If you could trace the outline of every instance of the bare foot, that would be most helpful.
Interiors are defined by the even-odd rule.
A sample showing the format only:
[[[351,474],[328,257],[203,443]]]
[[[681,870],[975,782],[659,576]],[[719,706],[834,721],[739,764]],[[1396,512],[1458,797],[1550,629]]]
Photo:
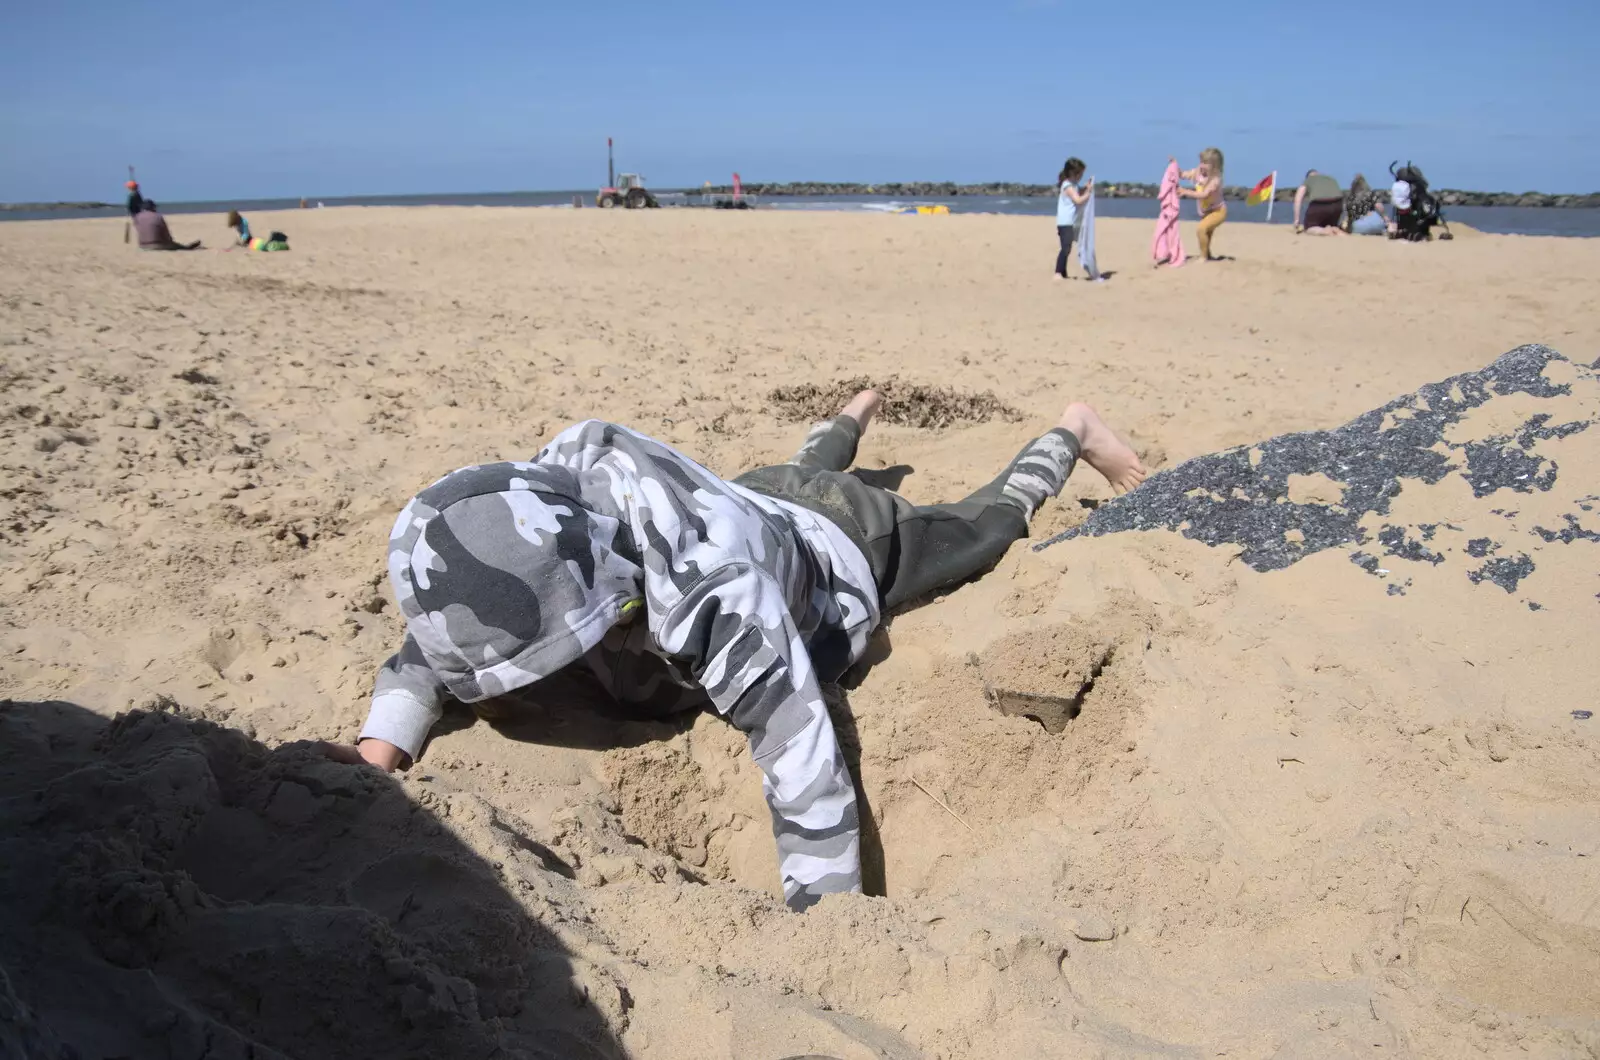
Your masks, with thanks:
[[[1133,449],[1116,435],[1090,406],[1080,403],[1073,403],[1065,410],[1059,425],[1073,433],[1081,444],[1081,458],[1106,478],[1116,493],[1120,494],[1132,490],[1145,480],[1147,473]]]
[[[842,415],[854,418],[864,432],[884,400],[882,393],[875,390],[864,390],[856,395],[841,411]]]

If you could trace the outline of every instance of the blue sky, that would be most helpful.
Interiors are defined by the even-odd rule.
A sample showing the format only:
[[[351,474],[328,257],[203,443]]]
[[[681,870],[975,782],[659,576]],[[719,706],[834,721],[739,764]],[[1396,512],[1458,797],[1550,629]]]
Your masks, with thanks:
[[[1268,18],[1249,16],[1252,4],[1073,3],[1068,0],[893,3],[611,3],[553,6],[530,0],[242,4],[8,0],[0,40],[0,201],[116,198],[130,161],[151,194],[166,200],[586,188],[603,182],[606,135],[617,137],[620,165],[663,187],[725,181],[735,168],[747,179],[1049,181],[1070,152],[1103,179],[1157,180],[1169,152],[1187,160],[1209,143],[1225,149],[1229,182],[1247,184],[1276,168],[1287,182],[1312,165],[1340,176],[1381,174],[1393,158],[1415,158],[1436,185],[1497,190],[1600,190],[1600,132],[1592,51],[1600,36],[1600,0],[1392,4],[1414,14],[1412,30],[1382,15],[1385,4],[1284,4]]]

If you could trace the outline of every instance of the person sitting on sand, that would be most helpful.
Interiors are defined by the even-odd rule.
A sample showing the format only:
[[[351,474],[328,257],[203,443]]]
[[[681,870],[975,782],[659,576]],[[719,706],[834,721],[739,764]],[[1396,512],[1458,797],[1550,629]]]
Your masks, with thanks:
[[[288,250],[287,236],[280,232],[274,231],[264,238],[252,236],[248,221],[236,210],[230,210],[226,219],[227,226],[235,232],[235,243],[229,249],[240,247],[260,251],[277,251]]]
[[[1087,405],[1069,404],[1056,427],[1027,444],[993,481],[957,503],[918,507],[845,471],[883,397],[870,389],[855,396],[836,418],[814,426],[791,463],[754,470],[729,483],[671,447],[623,427],[593,420],[568,428],[529,461],[482,464],[449,473],[412,499],[394,524],[388,547],[389,578],[408,627],[404,645],[379,670],[369,713],[356,745],[323,745],[333,759],[391,769],[418,757],[447,696],[473,705],[563,672],[604,689],[609,699],[651,718],[710,705],[748,735],[771,812],[786,903],[801,911],[827,894],[861,890],[858,813],[854,788],[820,689],[860,659],[882,615],[987,570],[1028,530],[1029,520],[1061,489],[1080,457],[1121,492],[1137,487],[1146,475],[1136,454]]]
[[[128,191],[127,208],[130,218],[135,216],[142,211],[145,202],[139,184],[133,180],[128,180],[125,185]]]
[[[1388,222],[1377,192],[1373,191],[1363,174],[1357,173],[1344,200],[1345,229],[1355,235],[1384,235],[1388,227]]]
[[[1222,196],[1224,157],[1219,148],[1210,147],[1200,152],[1200,161],[1196,168],[1182,173],[1180,178],[1194,182],[1195,188],[1179,188],[1180,197],[1196,199],[1201,216],[1198,232],[1201,257],[1206,261],[1219,260],[1211,252],[1212,238],[1217,228],[1227,219],[1227,208]]]
[[[230,210],[227,215],[226,220],[227,227],[233,230],[235,234],[235,241],[233,245],[237,247],[249,247],[251,239],[251,234],[248,222],[237,210]]]
[[[198,240],[188,244],[179,244],[173,240],[166,222],[154,201],[143,198],[142,209],[133,216],[133,224],[138,236],[140,250],[194,250],[200,248],[202,244]]]
[[[1344,195],[1335,179],[1310,168],[1295,194],[1294,207],[1295,232],[1313,235],[1346,235],[1340,225],[1345,203]]]
[[[1067,159],[1058,176],[1058,201],[1057,224],[1059,250],[1055,268],[1055,276],[1059,279],[1068,279],[1067,270],[1071,250],[1076,234],[1079,208],[1088,201],[1093,189],[1093,181],[1085,189],[1078,186],[1087,166],[1080,158],[1072,157]]]

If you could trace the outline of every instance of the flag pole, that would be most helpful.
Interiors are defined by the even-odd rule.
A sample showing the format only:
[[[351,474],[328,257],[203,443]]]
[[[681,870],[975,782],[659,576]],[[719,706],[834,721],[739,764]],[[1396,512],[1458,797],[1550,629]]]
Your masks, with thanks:
[[[1271,188],[1268,200],[1267,223],[1271,222],[1273,206],[1275,200],[1277,171],[1273,171],[1272,177]]]

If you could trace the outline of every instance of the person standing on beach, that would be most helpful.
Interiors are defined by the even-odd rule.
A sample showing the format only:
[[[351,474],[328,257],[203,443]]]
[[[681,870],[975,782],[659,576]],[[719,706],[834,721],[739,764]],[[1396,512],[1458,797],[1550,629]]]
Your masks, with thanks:
[[[126,205],[128,212],[129,218],[124,227],[124,244],[129,243],[133,226],[132,221],[143,209],[145,200],[142,195],[139,184],[132,177],[132,166],[129,167],[130,178],[125,184],[128,194]]]
[[[815,425],[790,463],[754,470],[729,483],[664,443],[614,424],[588,420],[562,432],[531,461],[482,464],[449,473],[415,496],[396,520],[387,547],[389,578],[408,628],[404,644],[379,670],[369,714],[355,745],[324,744],[329,758],[391,770],[418,757],[448,698],[476,705],[562,673],[603,692],[630,715],[655,718],[710,706],[747,734],[771,813],[785,902],[802,911],[830,893],[861,891],[859,820],[854,784],[821,691],[864,655],[870,634],[885,615],[991,568],[1020,537],[1048,498],[1059,493],[1079,458],[1096,468],[1119,493],[1139,486],[1146,474],[1135,452],[1087,405],[1070,404],[1055,427],[1028,443],[992,482],[957,503],[921,507],[848,473],[864,430],[884,399],[871,389],[855,396],[835,418]]]
[[[1180,197],[1196,199],[1201,216],[1198,232],[1200,252],[1205,261],[1219,260],[1211,252],[1214,232],[1227,219],[1227,209],[1222,195],[1224,160],[1223,153],[1217,147],[1209,147],[1200,152],[1198,167],[1181,174],[1182,178],[1194,182],[1195,188],[1179,188]]]
[[[1058,198],[1057,225],[1059,249],[1055,267],[1056,279],[1067,279],[1067,267],[1077,228],[1079,208],[1087,202],[1092,191],[1093,181],[1085,188],[1079,188],[1078,184],[1086,169],[1086,165],[1081,159],[1072,156],[1066,160],[1058,177]]]

